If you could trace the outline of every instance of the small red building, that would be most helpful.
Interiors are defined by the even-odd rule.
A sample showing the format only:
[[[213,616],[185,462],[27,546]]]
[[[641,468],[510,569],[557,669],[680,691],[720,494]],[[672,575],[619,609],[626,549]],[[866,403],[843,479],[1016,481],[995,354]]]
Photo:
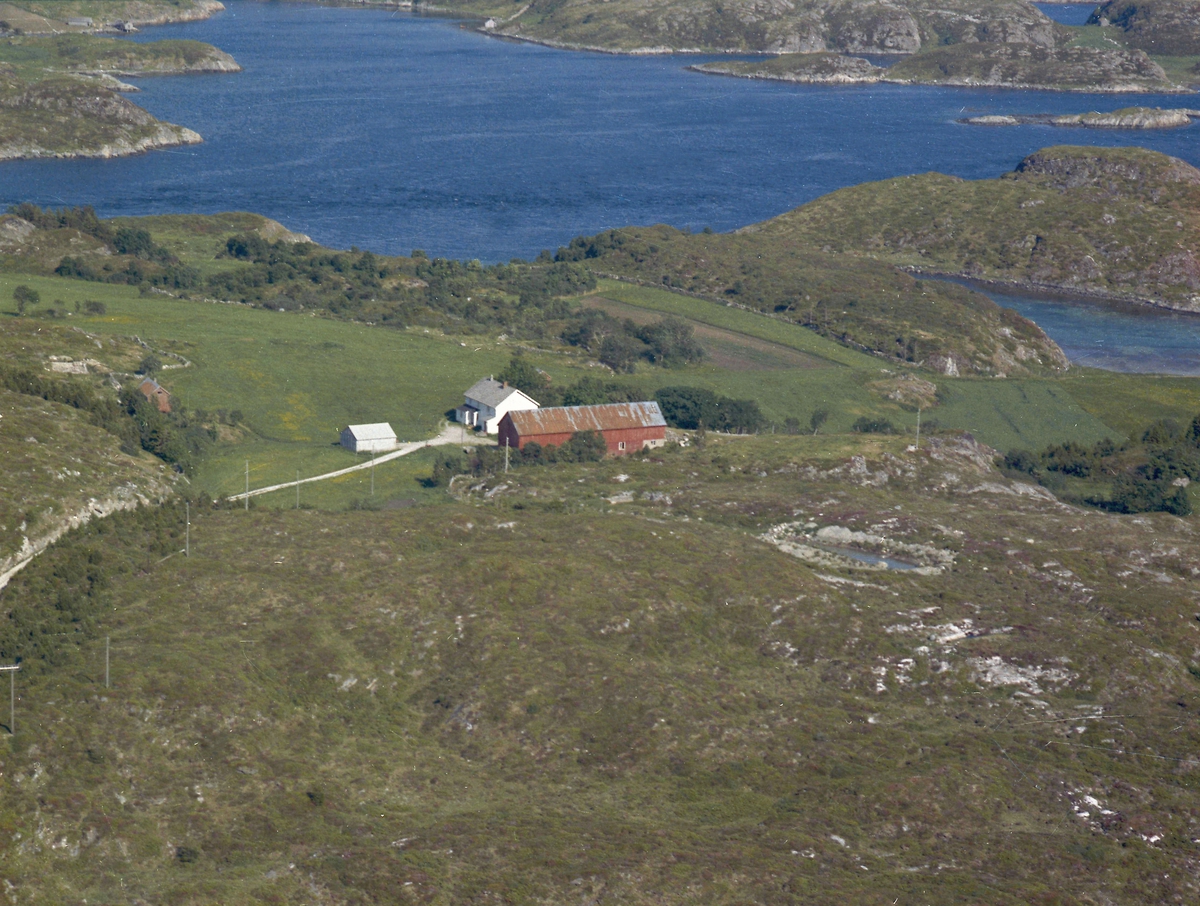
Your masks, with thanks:
[[[573,407],[559,407],[512,411],[504,415],[498,426],[499,444],[522,449],[531,441],[543,446],[560,446],[568,441],[574,433],[585,431],[597,431],[605,438],[609,455],[621,455],[665,444],[666,423],[657,403],[652,401]]]
[[[139,387],[140,392],[149,400],[155,403],[158,410],[163,413],[171,413],[170,393],[152,378],[146,377]]]

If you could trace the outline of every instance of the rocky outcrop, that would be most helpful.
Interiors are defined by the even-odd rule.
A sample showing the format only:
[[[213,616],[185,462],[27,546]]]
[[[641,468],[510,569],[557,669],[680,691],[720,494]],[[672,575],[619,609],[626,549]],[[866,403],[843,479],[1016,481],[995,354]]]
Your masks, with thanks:
[[[968,181],[933,173],[844,189],[755,227],[780,242],[891,263],[916,272],[959,276],[1041,292],[1053,291],[1097,298],[1141,302],[1184,311],[1200,311],[1200,170],[1183,161],[1143,149],[1059,146],[1037,151],[1000,179]]]
[[[116,512],[135,509],[139,506],[159,503],[173,492],[168,482],[151,480],[143,486],[129,484],[117,488],[104,499],[91,498],[85,506],[55,520],[31,538],[25,535],[18,551],[6,557],[0,557],[0,590],[4,587],[14,576],[38,555],[70,531],[86,524],[96,518],[102,518]]]
[[[141,59],[132,56],[127,59],[115,60],[101,68],[71,70],[82,74],[109,77],[121,76],[130,77],[161,75],[217,73],[232,73],[241,72],[242,68],[231,55],[216,48],[202,45],[206,49],[200,54],[175,57]]]
[[[1109,0],[1096,8],[1088,22],[1094,25],[1112,25],[1122,30],[1127,45],[1150,53],[1171,56],[1189,56],[1200,55],[1200,3],[1195,0]]]
[[[938,84],[971,87],[995,87],[1025,89],[1078,91],[1092,93],[1181,92],[1189,89],[1171,83],[1163,69],[1142,51],[1077,47],[1050,48],[1032,44],[960,44],[928,51],[899,63],[888,71],[886,81],[911,84]]]
[[[153,4],[137,3],[113,4],[110,14],[105,17],[105,25],[111,26],[119,21],[135,27],[141,27],[198,21],[206,19],[217,13],[225,10],[225,5],[217,0],[191,0],[179,5],[164,6],[158,3]]]
[[[719,62],[696,65],[688,68],[701,73],[759,79],[815,84],[846,84],[878,82],[886,70],[873,65],[863,58],[829,53],[789,54],[768,60],[749,62]]]
[[[1123,154],[1120,150],[1096,148],[1092,149],[1067,146],[1044,149],[1030,155],[1019,163],[1014,172],[1018,178],[1036,179],[1040,184],[1060,190],[1074,190],[1084,188],[1100,188],[1117,195],[1131,192],[1150,191],[1154,193],[1153,200],[1159,201],[1155,187],[1165,184],[1200,185],[1200,170],[1177,158],[1138,149]]]
[[[1117,129],[1153,129],[1176,128],[1189,125],[1194,118],[1200,118],[1200,110],[1151,108],[1137,107],[1104,113],[1096,112],[1064,115],[1044,114],[1022,115],[987,115],[964,118],[958,121],[963,124],[993,126],[1022,125],[1043,125]]]
[[[487,33],[558,46],[630,53],[667,52],[860,53],[913,54],[928,46],[948,43],[995,43],[1018,42],[1050,47],[1057,43],[1057,26],[1034,6],[1021,0],[952,0],[938,4],[913,0],[658,0],[550,0],[526,8],[505,21],[489,20]]]
[[[10,82],[0,87],[0,160],[51,157],[83,157],[108,158],[136,154],[151,150],[201,142],[201,136],[190,129],[159,121],[146,111],[107,88],[68,79],[55,79],[29,85]]]

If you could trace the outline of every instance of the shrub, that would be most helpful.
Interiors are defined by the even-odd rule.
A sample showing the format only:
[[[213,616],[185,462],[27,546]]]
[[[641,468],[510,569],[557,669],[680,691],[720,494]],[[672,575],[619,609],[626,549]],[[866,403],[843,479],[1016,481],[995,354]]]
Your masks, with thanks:
[[[28,306],[36,305],[40,303],[40,296],[38,292],[27,285],[22,284],[15,287],[13,291],[13,298],[16,304],[18,313],[24,314]]]
[[[862,416],[856,420],[852,426],[852,430],[857,433],[861,433],[884,434],[889,435],[898,433],[896,428],[889,420],[883,419],[874,419],[866,416]]]

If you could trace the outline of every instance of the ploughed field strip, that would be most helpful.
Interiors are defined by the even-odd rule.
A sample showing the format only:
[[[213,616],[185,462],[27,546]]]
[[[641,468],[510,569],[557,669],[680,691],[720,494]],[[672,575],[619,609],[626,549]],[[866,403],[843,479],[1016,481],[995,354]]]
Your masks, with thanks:
[[[919,897],[924,903],[1088,901],[1171,902],[1193,896],[1196,736],[1197,547],[1191,523],[1164,516],[1122,517],[1076,509],[992,469],[990,451],[964,440],[936,440],[915,454],[898,439],[778,437],[732,438],[605,463],[524,468],[483,480],[457,479],[445,507],[385,512],[192,511],[191,556],[161,559],[182,543],[182,506],[120,516],[71,537],[40,559],[5,592],[5,605],[25,614],[57,573],[89,616],[86,631],[28,658],[21,676],[21,744],[5,752],[5,871],[20,895],[105,901],[132,889],[150,901],[304,899],[317,889],[326,902],[571,901],[583,892],[600,902],[825,903]],[[879,568],[836,550],[924,562],[923,570]],[[67,568],[84,556],[105,566],[103,587]],[[787,544],[837,548],[823,561],[795,556]],[[103,689],[104,636],[111,636],[112,688]]]

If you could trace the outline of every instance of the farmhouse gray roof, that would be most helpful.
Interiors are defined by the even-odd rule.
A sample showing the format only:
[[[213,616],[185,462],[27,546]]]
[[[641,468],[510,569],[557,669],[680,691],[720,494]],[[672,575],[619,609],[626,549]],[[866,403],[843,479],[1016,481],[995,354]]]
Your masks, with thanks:
[[[517,388],[489,377],[478,381],[464,393],[465,397],[482,403],[494,409],[513,395],[522,393]],[[521,394],[531,399],[527,394]]]
[[[511,411],[507,415],[522,437],[572,433],[589,430],[599,431],[637,428],[666,427],[666,422],[656,401],[626,403]]]

